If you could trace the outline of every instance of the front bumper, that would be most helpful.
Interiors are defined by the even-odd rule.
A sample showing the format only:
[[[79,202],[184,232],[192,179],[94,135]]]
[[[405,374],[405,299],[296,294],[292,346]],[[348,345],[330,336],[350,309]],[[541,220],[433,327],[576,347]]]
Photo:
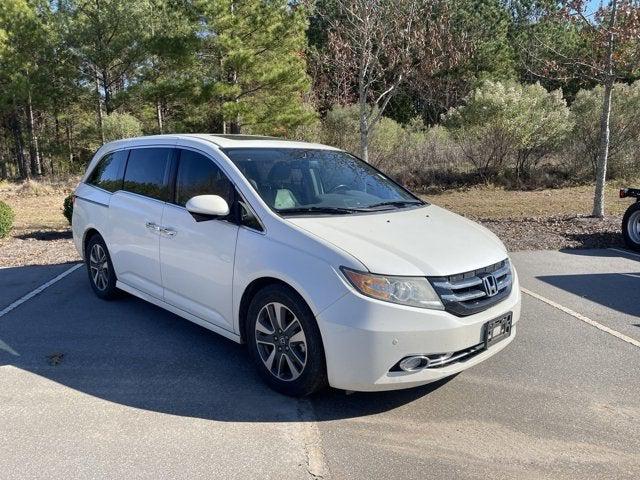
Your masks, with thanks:
[[[317,318],[323,339],[329,383],[336,388],[358,391],[376,391],[408,388],[433,382],[455,374],[485,360],[504,348],[514,339],[520,314],[521,300],[517,276],[515,276],[511,294],[503,301],[484,311],[467,317],[457,317],[444,311],[432,310],[401,306],[368,298],[352,291],[322,312]],[[484,323],[512,311],[512,331],[510,337],[472,356],[439,368],[429,368],[414,372],[389,371],[399,360],[410,355],[429,355],[460,351],[476,345],[482,341]]]

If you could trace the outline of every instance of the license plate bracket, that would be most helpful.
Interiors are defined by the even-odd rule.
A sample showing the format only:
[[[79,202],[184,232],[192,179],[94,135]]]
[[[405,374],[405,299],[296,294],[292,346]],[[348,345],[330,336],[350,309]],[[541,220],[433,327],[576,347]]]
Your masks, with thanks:
[[[487,322],[483,328],[483,336],[484,348],[486,349],[510,336],[512,327],[512,311],[506,314]]]

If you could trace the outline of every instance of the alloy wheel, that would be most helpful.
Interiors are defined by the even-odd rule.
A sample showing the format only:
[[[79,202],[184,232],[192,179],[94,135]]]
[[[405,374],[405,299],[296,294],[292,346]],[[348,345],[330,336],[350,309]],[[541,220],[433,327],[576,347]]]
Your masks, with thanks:
[[[91,276],[94,284],[98,290],[103,291],[107,289],[109,277],[109,267],[106,252],[102,245],[97,243],[92,246],[90,253],[89,260]]]
[[[261,359],[268,371],[279,380],[290,381],[297,379],[303,373],[307,360],[307,343],[304,331],[300,322],[294,313],[282,303],[272,302],[266,305],[260,310],[255,326],[255,336],[257,349]]]

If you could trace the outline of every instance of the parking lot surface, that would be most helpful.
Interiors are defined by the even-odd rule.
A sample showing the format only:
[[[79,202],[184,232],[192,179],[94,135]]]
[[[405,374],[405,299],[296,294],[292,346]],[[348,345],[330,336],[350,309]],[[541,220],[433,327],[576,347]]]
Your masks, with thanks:
[[[0,316],[0,479],[101,478],[386,479],[465,478],[631,479],[640,477],[640,349],[634,342],[640,341],[640,257],[614,250],[559,251],[519,252],[512,255],[523,287],[539,296],[523,295],[523,314],[515,341],[505,351],[447,381],[405,391],[350,394],[332,389],[311,399],[295,400],[272,392],[261,383],[242,347],[129,295],[111,303],[99,300],[92,293],[82,267]],[[25,267],[0,270],[0,311],[69,268],[70,264],[50,267]]]

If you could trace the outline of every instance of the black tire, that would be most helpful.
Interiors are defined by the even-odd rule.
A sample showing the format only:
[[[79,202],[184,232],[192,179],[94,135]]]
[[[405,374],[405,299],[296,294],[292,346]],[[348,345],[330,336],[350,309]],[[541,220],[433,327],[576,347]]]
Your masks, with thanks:
[[[638,251],[640,251],[640,202],[636,202],[627,209],[623,217],[622,226],[622,230],[624,241],[628,248]],[[636,225],[632,225],[633,222]]]
[[[95,294],[100,298],[106,300],[112,300],[118,296],[119,291],[116,287],[116,283],[117,279],[107,247],[102,237],[98,234],[94,234],[87,243],[85,254],[85,262],[90,284]],[[104,257],[100,254],[104,252]]]
[[[269,285],[256,293],[249,306],[246,321],[246,340],[251,357],[260,375],[271,388],[285,395],[297,397],[310,395],[328,386],[324,351],[320,332],[313,314],[304,300],[293,290],[283,285]],[[301,328],[304,338],[303,342],[294,343],[294,338],[282,336],[273,340],[279,334],[275,331],[268,334],[255,330],[259,321],[263,330],[266,324],[269,331],[273,328],[269,322],[265,323],[270,317],[269,308],[275,304],[279,304],[285,307],[282,314],[284,330],[284,334],[296,332],[298,337]],[[282,377],[293,377],[288,379],[279,378],[275,373],[276,367],[267,368],[267,364],[272,348],[274,353],[281,362]],[[295,379],[293,371],[297,368],[300,372]],[[304,366],[299,360],[304,351]],[[257,341],[258,336],[262,339],[260,345]],[[268,343],[263,343],[268,338]]]

